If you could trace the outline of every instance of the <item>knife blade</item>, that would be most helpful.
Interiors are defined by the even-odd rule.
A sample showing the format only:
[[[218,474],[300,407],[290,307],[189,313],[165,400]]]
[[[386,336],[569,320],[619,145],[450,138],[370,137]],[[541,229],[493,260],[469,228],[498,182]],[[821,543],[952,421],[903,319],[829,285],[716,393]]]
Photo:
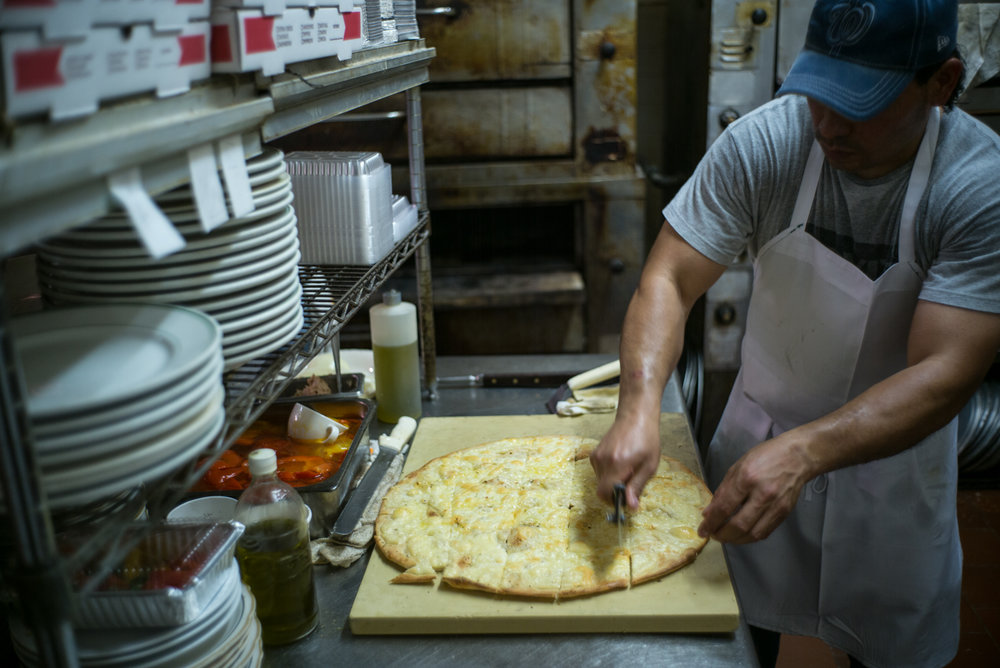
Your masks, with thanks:
[[[574,376],[575,372],[548,372],[544,373],[483,373],[455,376],[439,377],[437,381],[439,389],[475,387],[491,388],[538,387],[558,387]]]
[[[624,512],[625,487],[623,483],[617,483],[613,486],[612,495],[614,510],[607,514],[607,521],[614,522],[617,526],[619,547],[624,547],[623,542],[623,530],[626,518]]]
[[[557,410],[557,404],[571,396],[574,390],[587,388],[609,380],[620,375],[620,360],[615,360],[595,368],[576,375],[569,379],[556,390],[546,403],[546,407],[550,413],[555,414]]]

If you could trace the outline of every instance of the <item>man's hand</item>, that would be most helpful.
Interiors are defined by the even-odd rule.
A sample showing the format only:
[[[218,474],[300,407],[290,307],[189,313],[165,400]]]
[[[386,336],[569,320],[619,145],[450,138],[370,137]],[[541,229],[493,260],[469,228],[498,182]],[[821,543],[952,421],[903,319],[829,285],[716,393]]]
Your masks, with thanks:
[[[600,498],[610,502],[612,498],[612,488],[614,484],[621,482],[625,484],[625,499],[628,506],[633,510],[637,508],[640,495],[645,484],[655,472],[659,463],[660,450],[658,413],[655,420],[628,422],[619,420],[615,422],[594,451],[589,456],[598,480],[597,493]]]
[[[702,513],[704,519],[699,528],[699,535],[730,543],[749,543],[765,539],[791,512],[805,483],[814,476],[809,461],[789,444],[790,439],[779,437],[756,446],[745,454],[728,470],[713,499]]]

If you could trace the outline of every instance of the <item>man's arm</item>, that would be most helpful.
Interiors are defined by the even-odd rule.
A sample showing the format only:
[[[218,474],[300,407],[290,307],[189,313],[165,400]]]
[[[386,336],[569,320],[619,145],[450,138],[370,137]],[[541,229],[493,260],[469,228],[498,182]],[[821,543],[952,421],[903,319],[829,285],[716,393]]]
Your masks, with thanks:
[[[619,402],[615,422],[590,457],[598,479],[598,496],[610,501],[612,485],[619,482],[626,483],[626,502],[635,509],[643,487],[656,470],[660,456],[659,423],[660,407],[665,386],[679,359],[682,350],[685,321],[694,303],[721,275],[725,267],[708,259],[693,248],[665,221],[651,250],[625,316],[620,347],[621,368]]]
[[[921,301],[916,308],[908,340],[908,367],[877,384],[833,413],[791,430],[751,449],[730,468],[706,510],[699,532],[724,542],[745,543],[765,539],[791,511],[805,482],[822,473],[899,453],[948,423],[971,397],[1000,350],[1000,315],[985,313]]]

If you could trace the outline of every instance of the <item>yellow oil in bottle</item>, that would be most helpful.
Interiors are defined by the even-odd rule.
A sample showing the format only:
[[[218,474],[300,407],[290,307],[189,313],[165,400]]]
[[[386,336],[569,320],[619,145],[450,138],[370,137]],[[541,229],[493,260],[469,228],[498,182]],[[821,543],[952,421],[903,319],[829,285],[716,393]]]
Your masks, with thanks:
[[[257,615],[261,623],[263,644],[272,645],[290,643],[310,633],[317,624],[317,607],[308,532],[303,530],[303,525],[290,519],[273,519],[259,522],[247,527],[236,546],[236,554],[243,581],[250,589],[256,601]]]
[[[411,343],[397,346],[373,345],[373,358],[377,403],[377,417],[381,422],[396,423],[402,415],[417,418],[421,416],[421,400],[420,375],[417,340]]]

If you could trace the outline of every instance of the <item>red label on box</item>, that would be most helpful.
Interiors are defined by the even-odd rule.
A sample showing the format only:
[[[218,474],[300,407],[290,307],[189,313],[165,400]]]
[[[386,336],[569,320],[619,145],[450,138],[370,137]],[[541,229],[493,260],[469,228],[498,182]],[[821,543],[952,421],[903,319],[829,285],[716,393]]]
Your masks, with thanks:
[[[57,47],[38,50],[18,52],[14,54],[13,65],[15,81],[15,90],[19,92],[47,87],[60,86],[64,84],[64,80],[59,70],[62,49]]]
[[[361,38],[362,34],[361,25],[361,12],[350,12],[343,14],[345,29],[344,40],[352,40]]]
[[[187,36],[179,36],[178,41],[180,48],[180,56],[179,65],[182,66],[194,64],[200,64],[206,62],[206,50],[205,37],[202,35],[189,35]]]
[[[211,25],[211,54],[213,62],[231,62],[233,59],[228,25]]]
[[[245,49],[247,54],[275,51],[276,46],[273,40],[273,31],[274,17],[253,17],[244,19]]]

